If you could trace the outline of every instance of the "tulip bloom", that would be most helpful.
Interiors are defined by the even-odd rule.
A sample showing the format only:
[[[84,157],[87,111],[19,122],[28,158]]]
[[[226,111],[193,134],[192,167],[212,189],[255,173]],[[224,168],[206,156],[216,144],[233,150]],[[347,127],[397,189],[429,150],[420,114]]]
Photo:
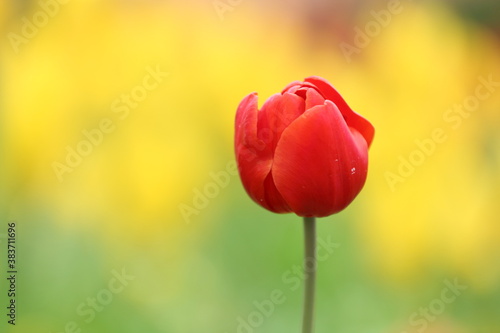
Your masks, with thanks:
[[[309,77],[303,82],[292,82],[281,93],[271,96],[258,111],[258,93],[253,93],[244,98],[238,107],[235,123],[235,150],[239,173],[244,187],[251,198],[261,206],[273,212],[280,213],[292,212],[303,217],[324,217],[341,211],[351,203],[363,187],[367,176],[368,160],[368,150],[374,135],[374,128],[367,120],[352,110],[337,91],[326,81],[319,77]]]

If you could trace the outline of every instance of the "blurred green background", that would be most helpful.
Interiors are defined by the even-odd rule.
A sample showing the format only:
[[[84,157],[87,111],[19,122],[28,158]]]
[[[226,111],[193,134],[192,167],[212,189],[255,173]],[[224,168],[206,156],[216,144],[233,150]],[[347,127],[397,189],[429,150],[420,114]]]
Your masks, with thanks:
[[[17,326],[8,325],[2,309],[0,332],[32,333],[91,332],[239,332],[300,332],[302,292],[300,268],[303,254],[301,219],[293,215],[274,215],[250,201],[233,169],[233,119],[238,102],[250,92],[259,91],[260,103],[292,81],[316,74],[327,79],[340,91],[351,106],[373,123],[377,131],[370,152],[370,171],[364,190],[346,211],[319,221],[318,236],[322,241],[319,267],[316,332],[499,333],[500,327],[500,10],[496,1],[237,1],[1,0],[0,9],[0,88],[1,134],[0,309],[8,306],[6,271],[7,222],[17,222]],[[269,305],[273,294],[280,293],[280,301]]]

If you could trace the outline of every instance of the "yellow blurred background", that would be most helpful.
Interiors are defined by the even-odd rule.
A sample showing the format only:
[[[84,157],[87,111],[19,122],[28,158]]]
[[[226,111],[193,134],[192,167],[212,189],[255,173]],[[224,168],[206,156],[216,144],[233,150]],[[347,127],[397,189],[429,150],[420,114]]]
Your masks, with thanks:
[[[17,321],[13,327],[2,314],[1,332],[222,332],[299,332],[302,295],[299,273],[292,273],[302,262],[302,231],[300,218],[293,215],[275,215],[256,206],[245,193],[234,170],[233,139],[234,114],[239,101],[250,92],[259,91],[260,103],[289,83],[315,74],[328,79],[342,94],[351,107],[373,122],[377,132],[370,153],[369,178],[358,199],[342,213],[320,220],[318,235],[325,245],[330,240],[337,245],[319,264],[316,332],[383,332],[500,333],[500,7],[493,1],[283,1],[207,0],[203,1],[65,0],[7,0],[0,2],[0,84],[1,144],[0,301],[3,310],[9,303],[6,265],[7,222],[17,223],[18,296]],[[284,293],[284,301],[263,309],[275,289]]]

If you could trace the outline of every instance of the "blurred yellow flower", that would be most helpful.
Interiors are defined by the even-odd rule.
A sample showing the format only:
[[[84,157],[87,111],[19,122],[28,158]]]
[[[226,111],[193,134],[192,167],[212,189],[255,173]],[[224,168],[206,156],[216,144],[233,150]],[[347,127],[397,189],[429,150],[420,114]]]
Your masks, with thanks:
[[[368,95],[360,104],[360,108],[378,110],[374,117],[378,141],[373,148],[371,169],[366,191],[366,204],[369,208],[358,224],[367,251],[376,270],[390,281],[413,281],[430,273],[462,274],[476,287],[493,288],[500,275],[500,270],[492,263],[498,260],[500,253],[500,230],[497,223],[500,171],[498,167],[500,131],[497,111],[500,105],[500,88],[499,51],[487,33],[478,28],[461,24],[452,14],[435,4],[408,6],[367,50],[362,64],[370,90]],[[481,99],[475,97],[478,85],[486,97]],[[460,106],[466,116],[454,111],[455,105]]]

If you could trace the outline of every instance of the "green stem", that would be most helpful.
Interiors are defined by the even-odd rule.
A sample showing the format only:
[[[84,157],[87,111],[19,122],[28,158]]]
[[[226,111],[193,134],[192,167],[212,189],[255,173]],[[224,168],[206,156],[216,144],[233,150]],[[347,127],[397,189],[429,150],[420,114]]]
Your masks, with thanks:
[[[305,281],[303,319],[303,328],[302,333],[313,333],[314,309],[315,286],[316,274],[316,256],[315,252],[316,246],[316,222],[314,217],[304,217],[304,229],[305,251],[304,263]]]

